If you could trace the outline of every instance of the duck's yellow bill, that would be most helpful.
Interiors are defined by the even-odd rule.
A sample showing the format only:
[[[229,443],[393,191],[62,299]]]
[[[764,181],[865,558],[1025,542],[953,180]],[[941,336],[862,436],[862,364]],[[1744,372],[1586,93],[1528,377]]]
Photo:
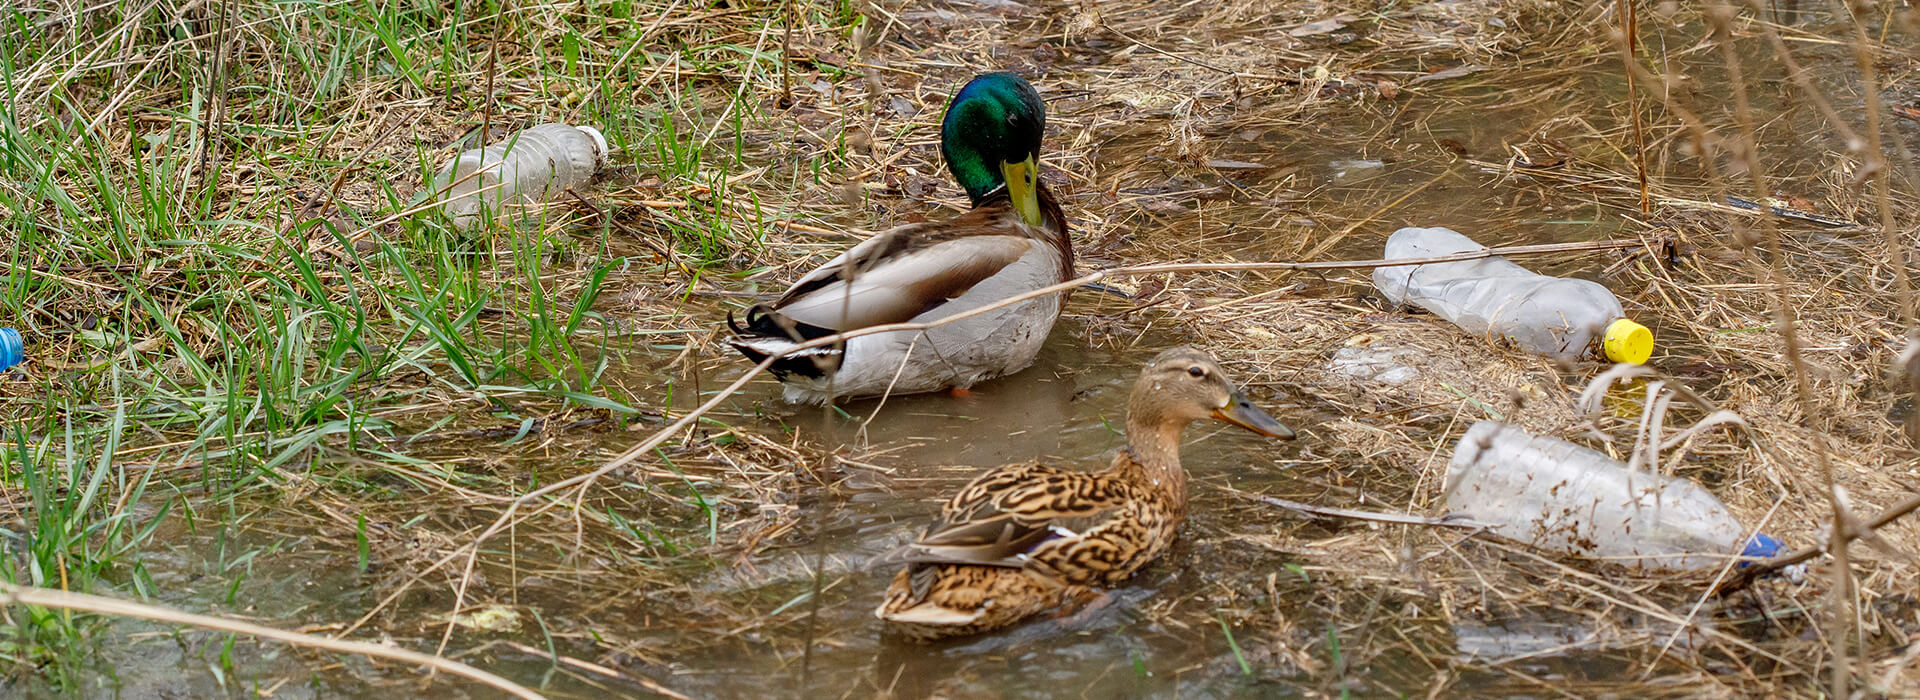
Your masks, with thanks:
[[[1215,419],[1231,424],[1270,438],[1286,440],[1294,439],[1294,432],[1254,405],[1237,391],[1231,398],[1227,406],[1217,409],[1212,413]]]
[[[1025,222],[1034,227],[1043,226],[1037,191],[1037,176],[1038,166],[1034,156],[1028,156],[1025,160],[1017,162],[1002,162],[1001,167],[1012,206]]]

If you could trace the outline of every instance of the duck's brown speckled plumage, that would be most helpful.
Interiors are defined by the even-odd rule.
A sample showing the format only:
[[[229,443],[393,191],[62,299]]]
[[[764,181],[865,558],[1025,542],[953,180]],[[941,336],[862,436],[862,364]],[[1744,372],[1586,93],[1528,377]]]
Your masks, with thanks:
[[[1177,456],[1179,432],[1189,421],[1213,416],[1274,437],[1291,437],[1291,433],[1238,396],[1207,355],[1184,347],[1161,353],[1144,371],[1129,402],[1128,446],[1117,453],[1108,469],[1095,473],[1073,472],[1034,462],[998,467],[977,477],[944,505],[940,517],[919,538],[881,559],[882,563],[902,564],[875,614],[911,638],[926,641],[992,630],[1057,606],[1065,595],[1086,589],[1119,586],[1172,543],[1186,515],[1186,478]]]

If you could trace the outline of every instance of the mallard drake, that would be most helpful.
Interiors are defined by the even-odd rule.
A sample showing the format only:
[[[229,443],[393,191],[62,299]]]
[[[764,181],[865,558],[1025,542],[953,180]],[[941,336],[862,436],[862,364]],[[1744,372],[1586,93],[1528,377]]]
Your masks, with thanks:
[[[880,324],[933,321],[1072,278],[1073,260],[1065,216],[1037,175],[1045,115],[1041,97],[1027,81],[1012,73],[992,73],[973,78],[952,98],[943,121],[941,149],[949,171],[967,191],[973,208],[944,222],[907,224],[881,232],[804,276],[775,301],[747,309],[742,324],[729,315],[730,344],[755,363],[803,341]],[[838,398],[924,392],[967,387],[978,381],[1016,372],[1031,364],[1059,315],[1064,294],[1045,296],[921,332],[903,331],[868,335],[780,359],[771,366],[789,402],[823,404]]]
[[[1146,366],[1128,398],[1125,445],[1106,470],[1095,473],[1069,471],[1036,462],[998,467],[980,475],[944,504],[940,517],[915,540],[874,560],[877,565],[904,565],[893,579],[875,615],[914,640],[927,641],[993,630],[1057,606],[1068,595],[1119,585],[1171,544],[1186,514],[1187,476],[1179,460],[1180,435],[1187,424],[1209,417],[1276,439],[1292,439],[1293,432],[1247,401],[1208,354],[1185,346],[1163,351]]]

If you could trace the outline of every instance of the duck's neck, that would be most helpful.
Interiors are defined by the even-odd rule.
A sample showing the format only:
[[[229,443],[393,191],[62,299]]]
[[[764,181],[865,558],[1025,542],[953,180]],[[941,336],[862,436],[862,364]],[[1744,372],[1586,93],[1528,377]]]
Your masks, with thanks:
[[[1065,214],[1052,195],[1044,182],[1040,182],[1038,195],[1046,230],[1049,235],[1047,242],[1058,251],[1060,259],[1060,273],[1063,279],[1074,277],[1074,253]]]
[[[1177,507],[1183,508],[1187,497],[1187,476],[1180,462],[1179,453],[1182,432],[1188,420],[1168,419],[1150,412],[1130,411],[1127,427],[1128,452],[1145,483],[1166,498]]]

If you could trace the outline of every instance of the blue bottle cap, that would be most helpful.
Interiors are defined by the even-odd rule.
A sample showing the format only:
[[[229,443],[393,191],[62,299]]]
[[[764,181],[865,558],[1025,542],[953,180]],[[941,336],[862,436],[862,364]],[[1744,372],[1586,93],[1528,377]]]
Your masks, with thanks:
[[[24,346],[22,337],[17,329],[9,328],[0,328],[0,373],[24,362]]]
[[[1741,553],[1741,557],[1754,558],[1770,558],[1776,555],[1782,547],[1781,542],[1765,534],[1755,534]]]

